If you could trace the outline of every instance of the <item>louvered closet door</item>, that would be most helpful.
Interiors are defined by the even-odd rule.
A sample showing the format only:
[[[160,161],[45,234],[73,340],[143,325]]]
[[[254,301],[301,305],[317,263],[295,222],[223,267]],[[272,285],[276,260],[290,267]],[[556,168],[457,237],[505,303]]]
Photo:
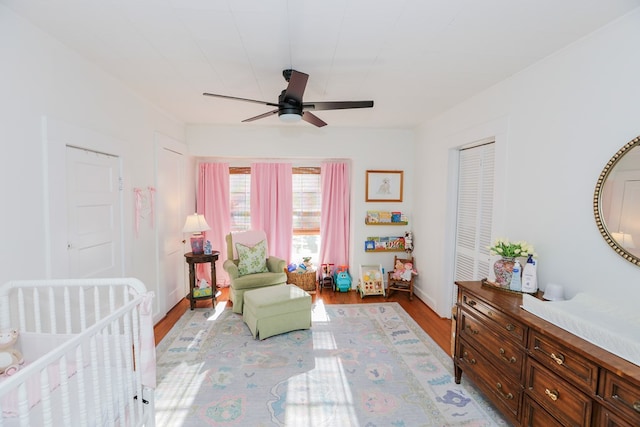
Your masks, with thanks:
[[[492,142],[460,150],[459,164],[456,241],[455,268],[455,280],[477,280],[488,277],[490,255],[487,248],[491,243],[494,182],[494,166],[495,162],[494,149],[495,144]]]

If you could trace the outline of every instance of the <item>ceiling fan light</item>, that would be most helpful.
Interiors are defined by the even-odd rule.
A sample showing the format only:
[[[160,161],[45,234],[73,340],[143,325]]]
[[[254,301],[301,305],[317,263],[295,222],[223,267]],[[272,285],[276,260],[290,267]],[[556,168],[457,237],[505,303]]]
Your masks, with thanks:
[[[292,113],[284,113],[279,115],[280,121],[288,123],[299,122],[302,118],[300,114]]]

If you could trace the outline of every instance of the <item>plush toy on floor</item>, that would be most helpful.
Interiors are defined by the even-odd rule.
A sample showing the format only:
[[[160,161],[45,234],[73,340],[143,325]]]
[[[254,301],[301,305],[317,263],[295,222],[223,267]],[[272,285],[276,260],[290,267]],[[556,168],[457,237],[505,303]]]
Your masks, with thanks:
[[[18,335],[18,331],[14,329],[4,329],[0,331],[0,373],[8,376],[12,375],[19,370],[20,366],[24,363],[24,360],[21,352],[13,347],[17,341]]]
[[[352,280],[350,275],[347,270],[347,265],[340,265],[336,270],[335,282],[336,290],[340,292],[348,292],[351,288]]]

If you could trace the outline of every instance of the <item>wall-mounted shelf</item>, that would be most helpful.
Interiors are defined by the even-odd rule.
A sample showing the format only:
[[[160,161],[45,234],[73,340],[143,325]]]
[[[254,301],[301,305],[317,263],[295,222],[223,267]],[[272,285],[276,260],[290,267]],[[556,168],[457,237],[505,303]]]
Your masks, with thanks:
[[[405,215],[398,211],[367,211],[365,219],[365,225],[408,225],[408,221]]]
[[[395,236],[383,237],[379,237],[367,237],[364,248],[366,252],[405,252],[405,242],[404,237]]]
[[[369,221],[365,219],[365,224],[367,225],[382,226],[404,226],[408,225],[408,221],[390,222],[369,222]]]

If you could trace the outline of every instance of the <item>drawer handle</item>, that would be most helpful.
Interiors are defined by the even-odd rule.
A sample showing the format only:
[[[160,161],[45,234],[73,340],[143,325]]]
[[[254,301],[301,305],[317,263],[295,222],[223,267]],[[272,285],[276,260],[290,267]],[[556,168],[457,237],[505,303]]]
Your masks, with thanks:
[[[498,382],[496,385],[496,387],[498,391],[504,398],[508,400],[512,400],[514,397],[512,393],[509,393],[505,395],[503,391],[502,390],[502,384]]]
[[[559,354],[557,357],[553,352],[550,356],[558,365],[562,365],[563,364],[565,359],[563,355]]]
[[[633,408],[636,412],[640,413],[640,400],[633,402]]]
[[[510,323],[506,325],[505,328],[508,331],[513,331],[515,330],[515,326],[512,324]]]
[[[476,305],[476,301],[472,300],[468,300],[467,303],[469,306],[474,307]]]
[[[469,363],[470,365],[474,365],[478,362],[474,359],[468,359],[468,353],[466,350],[463,354],[463,359]]]
[[[510,363],[514,363],[518,360],[513,356],[510,358],[508,358],[504,356],[506,352],[503,348],[500,348],[499,350],[500,356],[501,354],[502,359]]]
[[[551,400],[556,401],[559,397],[559,393],[557,390],[553,390],[545,389],[545,393]]]
[[[475,330],[470,327],[472,326],[468,325],[466,327],[468,328],[471,333],[475,335],[479,334],[479,330],[475,329]]]

